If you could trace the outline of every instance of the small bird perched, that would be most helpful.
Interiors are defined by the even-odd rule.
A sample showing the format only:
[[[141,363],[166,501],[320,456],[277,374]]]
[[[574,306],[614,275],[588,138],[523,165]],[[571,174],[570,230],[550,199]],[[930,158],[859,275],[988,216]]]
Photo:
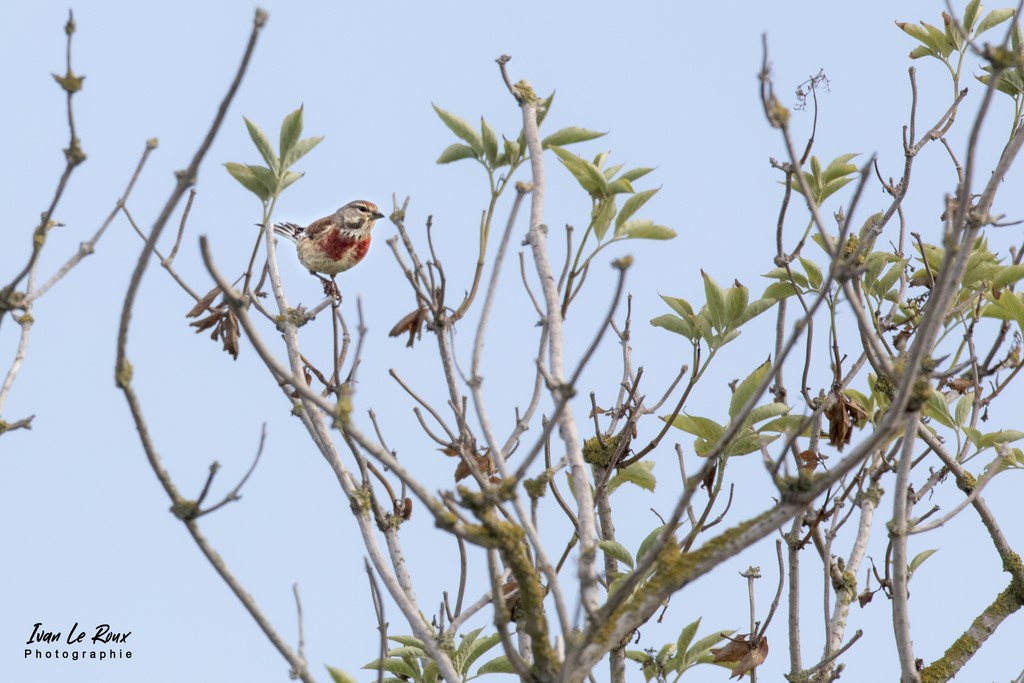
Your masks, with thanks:
[[[334,214],[317,220],[305,227],[290,223],[279,223],[274,225],[274,232],[296,243],[297,256],[300,262],[323,282],[325,295],[341,298],[335,280],[336,275],[353,267],[364,258],[370,245],[372,229],[376,220],[384,216],[372,202],[357,199],[338,209]],[[320,273],[328,274],[331,280],[321,277]]]

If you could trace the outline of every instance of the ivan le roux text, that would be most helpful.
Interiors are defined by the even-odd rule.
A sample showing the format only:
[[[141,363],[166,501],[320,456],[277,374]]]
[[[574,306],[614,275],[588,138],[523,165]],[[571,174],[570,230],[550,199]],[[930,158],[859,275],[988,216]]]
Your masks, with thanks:
[[[120,633],[112,631],[109,624],[100,624],[95,627],[94,633],[89,641],[93,644],[125,643],[130,635],[131,631]],[[26,642],[27,646],[38,643],[58,643],[61,639],[61,631],[53,632],[42,629],[42,622],[36,622],[33,627],[32,633]],[[67,645],[83,643],[87,635],[85,631],[79,629],[79,625],[77,621],[69,631],[66,640]]]

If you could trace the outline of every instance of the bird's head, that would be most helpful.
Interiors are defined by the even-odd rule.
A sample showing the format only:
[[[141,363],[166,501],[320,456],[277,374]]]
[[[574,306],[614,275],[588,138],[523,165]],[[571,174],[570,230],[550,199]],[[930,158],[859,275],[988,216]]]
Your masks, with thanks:
[[[335,219],[340,227],[353,230],[370,229],[376,220],[384,217],[375,204],[364,200],[355,200],[336,210]]]

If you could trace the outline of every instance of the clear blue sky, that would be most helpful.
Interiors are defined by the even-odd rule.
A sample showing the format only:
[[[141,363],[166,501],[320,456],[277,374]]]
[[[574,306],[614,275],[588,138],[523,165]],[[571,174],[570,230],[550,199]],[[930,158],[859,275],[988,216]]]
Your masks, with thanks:
[[[724,8],[714,3],[464,3],[268,1],[269,20],[241,90],[199,175],[198,194],[177,266],[199,290],[211,286],[198,255],[197,235],[206,234],[224,272],[243,272],[260,207],[220,166],[224,161],[256,162],[243,114],[275,134],[282,116],[304,103],[307,134],[327,137],[298,167],[306,173],[278,205],[277,218],[306,223],[355,198],[371,199],[389,212],[392,194],[411,197],[409,226],[418,230],[430,213],[455,292],[468,286],[478,218],[486,203],[486,176],[470,162],[438,167],[433,161],[453,139],[431,110],[432,102],[475,123],[481,114],[509,138],[519,131],[519,115],[493,60],[511,53],[510,73],[557,97],[545,130],[574,125],[610,132],[577,150],[634,166],[658,166],[640,185],[663,188],[642,213],[680,233],[672,243],[635,243],[610,249],[606,256],[633,255],[634,352],[655,396],[689,355],[682,339],[646,324],[666,310],[657,293],[702,299],[701,267],[725,285],[737,278],[758,295],[771,264],[780,187],[767,159],[785,156],[780,139],[765,122],[756,93],[763,32],[767,32],[778,93],[788,103],[797,84],[824,68],[832,90],[822,97],[815,154],[826,160],[846,152],[877,153],[884,175],[898,176],[902,163],[900,128],[909,114],[908,53],[915,45],[892,21],[939,21],[942,2],[865,3],[767,2]],[[287,666],[190,541],[147,464],[112,371],[120,303],[142,242],[120,218],[92,256],[38,304],[29,355],[2,417],[9,421],[35,413],[34,427],[0,439],[0,679],[23,681],[286,680]],[[377,654],[361,541],[338,485],[248,344],[234,363],[183,318],[192,303],[158,267],[148,269],[128,351],[157,446],[182,492],[196,496],[214,459],[223,465],[212,496],[222,495],[245,473],[267,421],[267,448],[240,501],[202,520],[202,526],[231,568],[290,642],[297,641],[291,583],[299,582],[304,600],[306,654],[319,680],[329,680],[322,663],[354,672]],[[87,78],[75,101],[78,132],[89,160],[77,171],[55,217],[67,225],[52,232],[40,272],[49,274],[100,224],[123,190],[148,137],[160,141],[128,206],[148,226],[205,133],[243,52],[255,6],[241,2],[130,3],[89,0],[75,4],[74,70]],[[67,5],[45,0],[2,4],[5,163],[0,164],[5,223],[0,282],[25,262],[32,228],[52,197],[67,141],[64,99],[49,73],[63,71]],[[409,400],[386,375],[389,367],[436,399],[437,356],[427,341],[411,351],[385,333],[414,304],[384,240],[396,231],[384,220],[368,260],[340,280],[349,312],[360,296],[369,332],[356,408],[377,410],[391,446],[435,488],[450,486],[446,461],[418,438]],[[925,661],[936,659],[1004,583],[997,556],[969,510],[941,535],[943,546],[914,579],[915,641]],[[663,625],[642,628],[641,647],[659,646],[700,615],[704,630],[741,629],[746,621],[746,588],[736,573],[758,563],[766,571],[757,596],[764,610],[775,588],[774,553],[766,544],[744,554],[674,599]],[[518,322],[531,316],[514,267],[508,267],[483,371],[498,414],[509,423],[513,406],[524,404],[532,369]],[[105,623],[130,635],[131,660],[106,662],[25,661],[21,651],[36,621],[55,632]],[[456,583],[457,548],[420,513],[402,530],[424,611]],[[879,595],[867,610],[854,609],[851,626],[868,632],[847,660],[849,680],[898,676],[887,602]],[[728,381],[746,375],[768,355],[766,320],[744,333],[689,412],[723,417]],[[917,165],[914,180],[925,187],[906,204],[911,228],[936,238],[943,196],[956,179],[936,144]],[[658,494],[622,492],[637,514],[622,530],[633,550],[657,520],[647,509],[668,513],[680,486],[668,447],[654,470],[660,477]],[[1008,680],[1020,672],[1019,617],[1011,617],[962,677],[973,681]],[[548,225],[585,227],[590,204],[553,157],[549,159]],[[600,264],[589,284],[592,295],[568,321],[577,349],[589,340],[612,285],[611,270]],[[918,62],[922,127],[947,107],[949,80],[940,63]],[[581,389],[612,403],[619,352],[610,342],[600,352]],[[1012,545],[1024,547],[1024,531],[1007,502],[1017,478],[1008,472],[989,489]],[[316,304],[321,290],[282,247],[282,264],[292,303]],[[735,476],[761,482],[737,502],[729,521],[769,503],[770,491],[757,462]],[[773,646],[760,680],[780,680],[788,665],[782,613],[769,634]],[[1009,129],[1010,107],[1002,100],[984,144],[990,157]],[[819,650],[820,608],[808,608],[806,660]],[[0,361],[5,372],[15,344],[9,319],[0,330]],[[309,348],[327,349],[327,317],[309,332]],[[1019,219],[1024,205],[1007,191],[998,210]],[[682,680],[724,681],[726,671],[705,667]],[[1011,425],[1013,400],[993,409],[993,424]],[[876,183],[864,199],[871,213],[887,204]],[[1021,235],[1014,227],[992,241],[1000,253]],[[793,114],[798,140],[809,131],[810,114]],[[973,115],[981,88],[969,77],[973,92],[960,116]],[[464,326],[456,341],[465,354],[475,327]],[[392,633],[407,632],[393,606],[388,613]],[[877,532],[871,552],[880,562],[885,539]],[[807,571],[808,604],[821,578]],[[469,599],[484,591],[481,563]],[[927,538],[912,540],[911,553],[931,547]],[[1021,187],[1019,169],[1006,185]]]

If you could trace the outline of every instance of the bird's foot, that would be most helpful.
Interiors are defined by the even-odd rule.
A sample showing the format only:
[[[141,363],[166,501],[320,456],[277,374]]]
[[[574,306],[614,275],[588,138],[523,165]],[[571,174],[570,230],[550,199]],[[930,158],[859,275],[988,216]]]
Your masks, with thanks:
[[[324,288],[324,294],[340,303],[342,297],[335,281],[331,279],[320,277]]]

